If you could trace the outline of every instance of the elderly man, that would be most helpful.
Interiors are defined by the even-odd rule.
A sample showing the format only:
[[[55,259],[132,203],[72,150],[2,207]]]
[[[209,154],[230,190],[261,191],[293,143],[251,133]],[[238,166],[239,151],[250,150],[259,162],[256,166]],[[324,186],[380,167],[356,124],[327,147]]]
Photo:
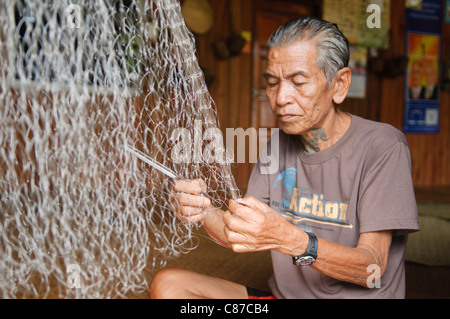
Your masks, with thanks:
[[[281,298],[405,298],[404,256],[408,232],[419,230],[416,204],[412,185],[410,155],[404,135],[389,125],[369,121],[343,112],[336,106],[344,101],[351,82],[351,71],[348,67],[349,53],[347,40],[333,24],[314,18],[301,18],[289,22],[279,28],[270,38],[266,73],[267,93],[273,113],[277,117],[281,131],[269,143],[279,143],[279,153],[270,155],[278,157],[279,169],[275,174],[267,174],[262,161],[257,163],[250,178],[246,197],[229,203],[229,210],[225,212],[211,206],[209,200],[201,194],[207,191],[204,181],[177,181],[174,188],[175,212],[179,218],[189,222],[203,222],[203,227],[213,239],[236,252],[246,252],[271,250],[274,273],[269,282],[272,291],[264,293],[242,285],[180,269],[164,269],[155,276],[150,289],[151,298],[254,298],[259,296]]]

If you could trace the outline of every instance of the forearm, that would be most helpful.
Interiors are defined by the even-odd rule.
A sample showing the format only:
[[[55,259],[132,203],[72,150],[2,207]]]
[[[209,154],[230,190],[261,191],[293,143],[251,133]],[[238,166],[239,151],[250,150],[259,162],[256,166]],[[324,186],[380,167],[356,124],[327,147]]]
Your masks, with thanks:
[[[312,265],[312,268],[335,279],[367,287],[367,280],[372,273],[369,267],[371,265],[376,265],[380,270],[380,276],[382,275],[381,268],[382,266],[384,271],[383,261],[368,249],[359,247],[354,248],[341,245],[324,240],[319,239],[319,246],[318,257],[316,263]]]
[[[380,276],[383,274],[387,263],[387,258],[391,240],[391,234],[388,230],[387,232],[378,232],[363,234],[356,247],[350,247],[338,244],[319,238],[318,241],[318,256],[316,261],[311,267],[319,272],[335,279],[367,287],[367,280],[372,273],[370,265],[375,265],[379,268]],[[305,252],[308,240],[308,236],[299,228],[292,237],[296,236],[299,240],[300,244],[294,244],[295,246],[287,244],[285,250],[292,256],[297,256]],[[375,242],[376,246],[371,243]]]
[[[224,226],[223,217],[224,211],[218,208],[212,206],[205,211],[205,218],[203,223],[203,227],[210,237],[218,243],[223,246],[229,248],[231,247],[229,242],[226,238],[224,231]]]

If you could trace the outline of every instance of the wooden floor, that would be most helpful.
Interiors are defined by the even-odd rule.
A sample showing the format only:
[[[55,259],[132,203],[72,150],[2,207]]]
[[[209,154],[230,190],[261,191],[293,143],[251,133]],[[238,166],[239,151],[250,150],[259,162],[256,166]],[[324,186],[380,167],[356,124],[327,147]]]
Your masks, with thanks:
[[[427,266],[406,262],[406,299],[450,299],[450,267],[432,266]]]
[[[445,267],[441,266],[428,266],[406,262],[406,299],[450,299],[450,266]],[[415,188],[416,199],[418,203],[437,202],[450,202],[450,186],[442,186],[438,187]]]
[[[190,270],[199,272],[252,286],[259,289],[268,289],[267,284],[267,279],[271,273],[270,255],[262,253],[246,254],[238,254],[217,245],[208,239],[206,234],[200,229],[198,229],[200,244],[197,249],[184,256],[169,260],[168,267],[179,267]],[[450,299],[450,267],[426,266],[409,262],[406,262],[406,299]],[[438,188],[416,189],[416,197],[419,202],[450,202],[450,187]],[[248,273],[248,268],[246,268],[249,263],[252,264],[252,271]],[[146,295],[141,298],[149,297]]]

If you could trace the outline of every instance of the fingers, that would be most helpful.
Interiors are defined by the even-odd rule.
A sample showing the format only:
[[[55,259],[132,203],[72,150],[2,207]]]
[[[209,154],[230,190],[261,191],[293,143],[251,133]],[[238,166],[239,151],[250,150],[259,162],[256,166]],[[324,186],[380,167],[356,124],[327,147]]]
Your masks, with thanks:
[[[175,212],[175,216],[180,220],[184,222],[191,223],[199,223],[203,221],[205,217],[205,214],[203,213],[198,213],[198,211],[192,212],[185,211],[184,209],[182,210],[179,211],[181,212]]]
[[[231,243],[242,242],[245,240],[248,240],[248,235],[247,233],[251,232],[251,229],[248,229],[246,222],[237,217],[229,211],[228,211],[223,215],[223,219],[225,226],[224,228],[225,234]]]
[[[211,202],[209,198],[202,194],[200,195],[193,195],[185,193],[178,193],[175,195],[179,205],[186,206],[202,208],[206,208],[210,206]]]
[[[207,187],[205,183],[202,179],[197,179],[195,180],[175,180],[174,187],[174,191],[177,192],[181,192],[191,194],[195,194],[206,193],[207,189]]]
[[[248,226],[248,224],[243,221],[239,218],[232,214],[232,213],[228,211],[223,215],[224,225],[225,223],[224,230],[225,237],[229,243],[233,251],[241,253],[246,252],[252,252],[256,251],[267,250],[267,247],[259,240],[257,235],[252,228],[242,227],[244,225]]]
[[[280,214],[274,214],[272,209],[269,206],[251,197],[246,198],[234,201],[230,200],[229,209],[223,216],[223,220],[225,225],[224,230],[225,235],[234,252],[243,252],[267,250],[277,247],[278,241],[275,235],[279,224],[276,218]]]
[[[210,199],[205,196],[206,190],[206,183],[202,180],[176,180],[174,184],[170,200],[172,204],[172,208],[177,218],[185,222],[194,223],[202,222],[205,217],[205,210],[212,205]]]
[[[176,196],[172,205],[172,209],[178,219],[184,221],[184,222],[195,223],[203,221],[205,217],[205,213],[207,205],[203,205],[190,206],[190,203],[198,203],[202,202],[202,198],[198,199],[194,197],[200,197],[193,195],[187,195],[195,198],[191,200],[187,199],[182,201],[186,204],[181,204],[179,200],[178,201]],[[210,199],[205,199],[208,201]]]
[[[238,210],[239,214],[232,213],[229,209],[223,216],[223,220],[226,228],[231,232],[248,235],[247,236],[251,235],[252,237],[256,236],[264,225],[263,219],[251,215],[259,215],[259,213],[254,211],[250,208],[245,207]],[[240,217],[247,215],[247,220]]]
[[[256,251],[255,247],[255,243],[254,239],[250,236],[237,232],[233,231],[229,228],[225,226],[224,229],[225,238],[227,239],[230,244],[231,247],[234,252],[243,252]]]
[[[260,225],[260,224],[264,223],[265,215],[263,215],[271,210],[268,206],[263,203],[252,197],[249,197],[236,200],[229,200],[229,210],[237,217],[248,223]]]

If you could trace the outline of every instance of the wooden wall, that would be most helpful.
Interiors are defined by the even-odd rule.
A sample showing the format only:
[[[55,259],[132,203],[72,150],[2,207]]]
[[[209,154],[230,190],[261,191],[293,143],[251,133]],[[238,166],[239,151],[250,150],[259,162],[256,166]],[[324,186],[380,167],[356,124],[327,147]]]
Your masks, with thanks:
[[[243,30],[247,30],[251,31],[253,28],[253,4],[252,0],[211,0],[210,2],[214,12],[214,24],[211,30],[207,34],[196,36],[199,59],[200,66],[208,71],[214,76],[214,80],[210,86],[210,92],[215,102],[218,111],[221,128],[224,133],[226,128],[242,128],[245,130],[250,127],[251,103],[251,91],[252,59],[251,52],[247,53],[243,53],[230,59],[222,60],[217,59],[213,51],[212,46],[214,42],[226,39],[230,34],[229,17],[227,13],[227,2],[229,2],[234,22],[234,29],[239,32]],[[246,188],[247,182],[251,172],[251,165],[245,164],[236,164],[232,166],[237,185],[241,188]]]
[[[226,60],[218,60],[213,53],[212,42],[228,37],[230,33],[229,20],[226,10],[229,2],[234,20],[234,27],[236,31],[248,30],[254,33],[255,25],[253,15],[257,0],[209,0],[213,8],[214,14],[214,26],[207,34],[196,36],[197,47],[200,65],[214,76],[214,80],[210,87],[210,92],[216,104],[222,129],[225,133],[225,128],[241,128],[246,129],[251,127],[252,101],[252,56],[251,51]],[[441,92],[440,119],[440,132],[436,134],[406,134],[410,147],[413,165],[413,181],[416,186],[429,186],[450,185],[450,97],[448,92]],[[404,105],[403,94],[405,76],[392,79],[369,72],[368,77],[367,95],[365,99],[348,99],[343,106],[344,110],[371,119],[377,120],[391,124],[402,130]],[[391,5],[391,39],[389,49],[380,52],[383,57],[387,58],[399,56],[405,53],[405,17],[404,0],[392,0]],[[253,164],[234,164],[233,169],[238,187],[245,189]],[[450,24],[444,23],[442,37],[442,56],[450,56]]]
[[[420,187],[450,185],[450,94],[448,90],[446,91],[441,91],[440,112],[440,132],[437,134],[406,134],[411,153],[413,168],[413,179],[415,186]],[[399,77],[394,79],[383,78],[381,88],[381,103],[379,109],[379,120],[393,125],[399,129],[402,129],[403,123],[403,112],[404,98],[402,93],[404,89],[405,77]],[[394,57],[400,55],[405,54],[405,17],[404,0],[391,1],[392,10],[391,23],[391,33],[390,48],[384,52],[386,57]],[[443,23],[442,36],[441,42],[442,48],[442,56],[450,57],[450,24]],[[444,9],[446,1],[442,1]]]

